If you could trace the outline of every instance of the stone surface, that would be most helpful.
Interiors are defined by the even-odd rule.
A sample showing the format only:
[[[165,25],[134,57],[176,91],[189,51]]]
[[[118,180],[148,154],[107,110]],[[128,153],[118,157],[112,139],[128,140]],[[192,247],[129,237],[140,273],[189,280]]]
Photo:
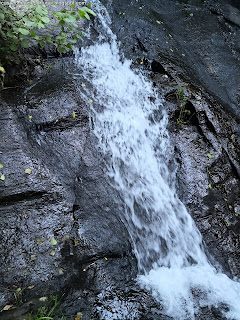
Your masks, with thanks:
[[[148,60],[156,59],[168,68],[172,67],[181,79],[191,79],[191,83],[195,84],[208,93],[236,117],[240,118],[239,102],[240,96],[240,80],[239,75],[240,71],[239,62],[240,58],[239,41],[239,24],[240,10],[238,1],[188,0],[184,1],[172,0],[127,1],[117,0],[110,1],[102,0],[112,14],[112,26],[120,39],[125,52],[130,59],[144,58]]]
[[[57,59],[49,74],[36,70],[37,81],[27,88],[5,90],[0,119],[0,161],[4,166],[0,172],[5,175],[5,180],[0,182],[0,225],[1,229],[0,244],[1,255],[0,310],[7,304],[19,305],[17,309],[0,313],[1,319],[21,319],[31,310],[39,308],[39,296],[55,294],[62,296],[64,312],[73,315],[81,310],[84,320],[107,319],[143,320],[169,319],[161,313],[161,308],[149,293],[142,291],[136,284],[137,267],[127,230],[121,219],[122,202],[105,177],[105,167],[92,132],[92,121],[76,89],[71,73],[73,67],[71,58]],[[142,67],[162,93],[169,116],[169,129],[176,152],[176,160],[178,164],[178,192],[202,232],[209,258],[231,276],[239,276],[239,210],[240,206],[239,191],[239,152],[238,101],[239,73],[238,58],[239,6],[237,2],[193,1],[155,1],[126,3],[114,0],[111,4],[113,27],[122,43],[121,49],[133,60],[136,68]],[[180,106],[175,94],[179,87],[183,87],[187,98],[186,108],[190,110],[190,115],[182,118],[182,125],[176,124],[180,114]],[[217,310],[204,310],[195,319],[223,319]],[[22,295],[16,298],[17,288],[22,288]],[[51,237],[57,241],[56,245],[51,244]],[[31,174],[25,173],[25,169],[32,169]]]

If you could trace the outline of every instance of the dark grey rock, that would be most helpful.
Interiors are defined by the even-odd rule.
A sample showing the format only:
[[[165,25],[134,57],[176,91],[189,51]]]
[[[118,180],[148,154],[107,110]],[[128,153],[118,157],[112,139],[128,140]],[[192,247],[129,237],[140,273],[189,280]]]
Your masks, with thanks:
[[[26,89],[5,90],[1,107],[0,146],[0,162],[5,165],[1,171],[6,177],[0,184],[0,223],[2,232],[0,238],[1,291],[0,310],[7,304],[20,305],[16,310],[1,312],[1,319],[22,319],[31,310],[36,310],[41,304],[38,297],[56,294],[62,297],[65,313],[73,315],[81,310],[84,320],[95,319],[147,320],[170,319],[161,313],[161,307],[151,296],[136,285],[137,263],[132,251],[128,233],[121,218],[122,203],[116,192],[111,187],[105,175],[104,163],[93,136],[91,119],[76,90],[71,74],[71,58],[56,61],[51,71],[43,77],[40,69],[36,75],[39,79]],[[239,80],[238,21],[239,7],[236,2],[220,3],[212,1],[157,1],[125,3],[115,0],[111,4],[113,27],[122,43],[122,48],[126,55],[134,60],[137,68],[141,66],[139,62],[143,59],[142,66],[166,99],[165,105],[169,113],[169,128],[175,148],[178,165],[178,193],[194,218],[203,236],[211,260],[231,276],[239,276],[239,130],[238,126]],[[185,85],[188,99],[187,106],[192,114],[181,127],[176,123],[179,116],[179,106],[174,94],[177,87]],[[219,310],[203,309],[196,319],[223,319]],[[18,287],[22,289],[21,297],[17,300],[15,294]],[[57,240],[56,246],[50,243],[51,236]],[[31,175],[24,172],[28,167],[32,170]],[[208,158],[208,153],[213,153],[213,158]]]

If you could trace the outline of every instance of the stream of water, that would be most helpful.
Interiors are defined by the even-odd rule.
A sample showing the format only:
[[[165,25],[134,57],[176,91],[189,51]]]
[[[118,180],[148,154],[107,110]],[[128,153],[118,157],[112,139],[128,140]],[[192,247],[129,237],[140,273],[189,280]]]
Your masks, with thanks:
[[[201,234],[196,227],[194,222],[183,204],[177,196],[174,184],[175,178],[175,170],[170,171],[169,166],[174,157],[167,130],[167,116],[162,103],[161,96],[152,86],[151,82],[140,72],[133,71],[130,60],[125,59],[120,53],[116,37],[110,29],[110,19],[105,9],[95,2],[95,8],[98,12],[99,25],[101,35],[96,43],[76,53],[75,62],[81,78],[79,85],[81,94],[91,108],[94,121],[94,128],[102,152],[106,157],[109,179],[118,190],[125,204],[125,211],[122,218],[125,222],[129,231],[138,263],[139,272],[138,281],[141,286],[149,290],[163,306],[165,314],[171,316],[175,319],[194,319],[199,307],[208,306],[225,306],[224,311],[228,319],[240,319],[240,283],[230,279],[224,274],[214,268],[208,261],[203,249]]]

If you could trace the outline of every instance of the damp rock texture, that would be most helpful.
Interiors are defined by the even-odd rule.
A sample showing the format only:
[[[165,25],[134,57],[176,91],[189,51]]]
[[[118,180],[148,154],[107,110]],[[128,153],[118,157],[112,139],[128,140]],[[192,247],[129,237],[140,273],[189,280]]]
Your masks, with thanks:
[[[135,1],[130,3],[114,0],[110,2],[102,0],[112,14],[112,26],[122,43],[122,48],[126,56],[132,59],[134,66],[148,71],[153,83],[163,95],[169,115],[169,128],[175,149],[178,168],[178,194],[188,208],[203,236],[206,246],[206,250],[210,252],[209,259],[213,259],[214,264],[220,263],[221,267],[231,276],[239,276],[239,243],[240,239],[239,228],[239,201],[240,189],[239,176],[240,172],[239,135],[239,121],[240,117],[239,100],[240,89],[239,64],[240,59],[239,42],[239,31],[240,7],[238,1],[203,1],[199,0],[179,1]]]
[[[4,96],[4,102],[1,106],[1,123],[0,130],[2,175],[0,197],[1,252],[0,261],[1,268],[0,299],[1,310],[7,305],[19,305],[27,301],[31,301],[28,311],[35,307],[34,297],[48,296],[54,293],[67,296],[67,292],[73,292],[76,301],[92,292],[92,297],[76,308],[83,312],[92,308],[91,300],[106,287],[121,286],[136,277],[136,262],[132,255],[130,242],[127,231],[121,220],[121,204],[106,180],[102,160],[97,149],[96,138],[93,136],[89,116],[66,72],[70,67],[66,60],[64,67],[61,60],[52,72],[34,85],[23,92],[11,91]],[[13,312],[5,311],[1,313],[1,319],[17,319],[26,308],[22,307]],[[21,294],[16,294],[19,288],[21,288]],[[74,301],[73,295],[69,300]]]
[[[6,90],[2,96],[0,119],[0,173],[0,266],[0,311],[6,306],[18,306],[18,308],[0,313],[0,319],[21,319],[39,306],[39,297],[57,294],[62,297],[62,305],[66,314],[74,315],[81,310],[84,320],[108,319],[135,320],[171,319],[161,313],[161,308],[151,296],[136,285],[137,265],[127,230],[121,218],[123,204],[106,177],[105,166],[92,131],[94,125],[84,102],[80,98],[72,77],[74,67],[71,58],[58,59],[49,74],[38,74],[39,80],[27,88]],[[165,0],[133,1],[103,1],[111,13],[113,29],[121,43],[121,49],[133,62],[133,67],[144,69],[162,94],[169,114],[169,130],[176,153],[179,196],[188,208],[202,234],[210,259],[230,276],[239,276],[239,218],[240,214],[239,183],[239,55],[239,24],[240,10],[238,1],[177,1]],[[203,309],[196,319],[223,319],[217,310]],[[184,110],[181,98],[175,93],[181,90],[185,98]]]

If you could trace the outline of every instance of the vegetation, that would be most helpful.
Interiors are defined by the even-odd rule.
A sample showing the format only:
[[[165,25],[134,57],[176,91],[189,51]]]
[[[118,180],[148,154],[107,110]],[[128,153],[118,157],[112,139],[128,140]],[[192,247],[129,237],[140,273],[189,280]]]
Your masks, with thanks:
[[[61,311],[59,310],[60,306],[60,300],[56,297],[58,296],[51,296],[47,304],[37,309],[37,310],[38,311],[29,313],[27,317],[24,317],[24,320],[52,320],[57,319],[62,320],[66,320],[66,317],[62,315],[61,316]],[[41,299],[42,302],[44,298],[47,300],[47,297],[42,297]]]
[[[180,105],[180,112],[178,117],[177,122],[179,125],[184,125],[186,122],[186,116],[191,114],[190,110],[187,110],[186,107],[187,100],[187,96],[185,95],[184,88],[180,87],[179,86],[175,92],[175,95],[177,99],[177,101]]]
[[[0,80],[2,85],[4,81],[5,71],[5,65],[10,65],[19,64],[23,59],[24,49],[35,44],[42,48],[47,45],[53,45],[59,53],[67,52],[74,49],[76,44],[79,39],[82,39],[83,29],[78,26],[77,22],[81,19],[86,19],[90,20],[90,15],[95,16],[95,13],[90,9],[90,5],[83,7],[77,7],[77,3],[70,5],[68,9],[64,8],[59,11],[55,11],[56,7],[54,4],[50,6],[40,5],[22,5],[21,7],[13,8],[14,4],[4,0],[0,4]]]

